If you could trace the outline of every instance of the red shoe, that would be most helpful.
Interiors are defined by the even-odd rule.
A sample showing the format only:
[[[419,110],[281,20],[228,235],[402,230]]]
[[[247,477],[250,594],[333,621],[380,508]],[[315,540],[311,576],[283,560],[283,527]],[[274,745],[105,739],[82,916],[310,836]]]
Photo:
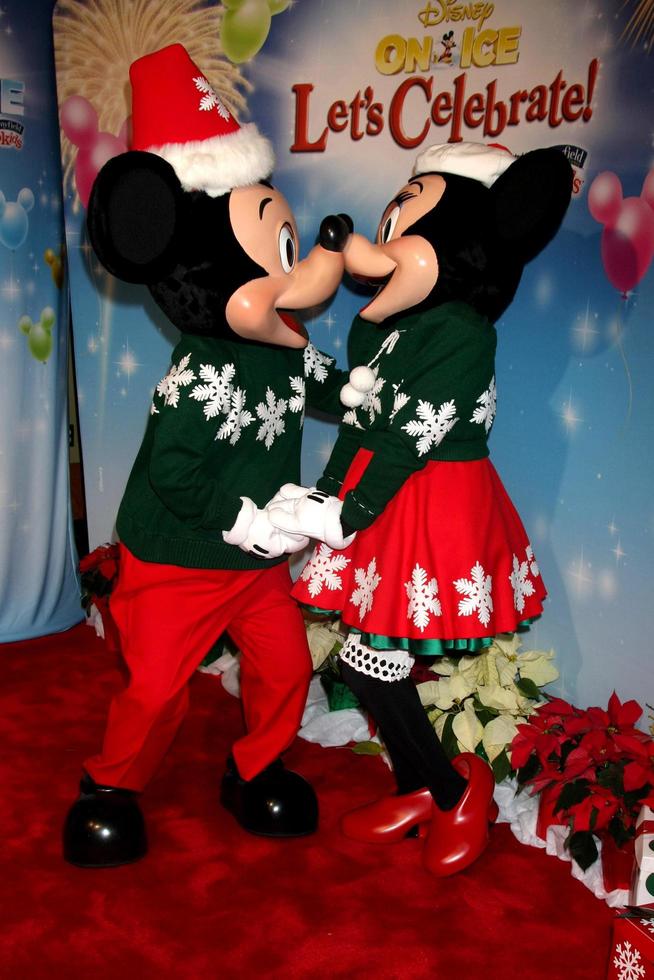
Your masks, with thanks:
[[[493,804],[494,777],[491,768],[477,754],[463,753],[452,760],[453,767],[469,782],[462,797],[455,807],[448,811],[443,811],[434,805],[432,821],[423,852],[423,862],[427,870],[439,877],[455,874],[472,864],[483,852],[488,842],[489,832],[489,822],[495,814]]]
[[[347,838],[366,843],[394,843],[403,839],[411,829],[417,826],[422,837],[432,819],[434,807],[431,793],[425,788],[408,794],[388,796],[345,814],[341,821],[341,831]]]

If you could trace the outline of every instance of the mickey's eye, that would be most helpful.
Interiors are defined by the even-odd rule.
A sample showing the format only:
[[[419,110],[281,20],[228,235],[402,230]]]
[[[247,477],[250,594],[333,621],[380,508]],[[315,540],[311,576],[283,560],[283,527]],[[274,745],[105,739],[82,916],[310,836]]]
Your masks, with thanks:
[[[282,228],[279,235],[279,254],[282,267],[285,273],[290,273],[294,267],[296,262],[296,248],[293,230],[289,224],[285,223]]]
[[[396,205],[392,210],[384,222],[380,229],[380,235],[379,235],[381,244],[387,243],[391,238],[396,226],[400,213],[400,208]]]

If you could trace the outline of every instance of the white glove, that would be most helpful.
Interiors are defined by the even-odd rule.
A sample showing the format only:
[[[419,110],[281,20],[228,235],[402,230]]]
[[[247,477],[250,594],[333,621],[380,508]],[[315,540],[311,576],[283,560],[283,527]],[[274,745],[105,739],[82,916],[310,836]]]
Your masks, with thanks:
[[[228,531],[223,531],[223,538],[226,543],[234,545],[256,557],[271,559],[303,550],[309,543],[308,537],[292,533],[285,533],[273,526],[265,509],[259,509],[250,498],[240,497],[243,503],[233,527]]]
[[[305,488],[292,484],[285,484],[277,494],[284,499],[278,500],[274,498],[266,507],[272,524],[284,533],[305,535],[325,543],[330,547],[339,550],[348,546],[354,539],[356,531],[345,538],[340,518],[342,507],[342,501],[335,497],[313,488]]]

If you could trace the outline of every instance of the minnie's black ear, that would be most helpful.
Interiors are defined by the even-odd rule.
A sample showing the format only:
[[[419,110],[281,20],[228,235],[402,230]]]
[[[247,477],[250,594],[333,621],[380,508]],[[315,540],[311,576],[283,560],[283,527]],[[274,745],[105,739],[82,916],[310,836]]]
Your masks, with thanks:
[[[176,237],[180,219],[183,191],[173,168],[158,155],[140,151],[130,151],[109,160],[100,171],[93,185],[87,211],[87,224],[90,241],[101,263],[116,277],[127,282],[151,284],[160,281],[171,273],[176,264],[177,241]]]
[[[564,217],[571,199],[573,172],[568,160],[560,150],[552,148],[531,151],[518,158],[492,185],[491,190],[495,203],[495,213],[500,242],[507,250],[507,259],[514,258],[521,264],[528,262],[540,252],[554,236]]]

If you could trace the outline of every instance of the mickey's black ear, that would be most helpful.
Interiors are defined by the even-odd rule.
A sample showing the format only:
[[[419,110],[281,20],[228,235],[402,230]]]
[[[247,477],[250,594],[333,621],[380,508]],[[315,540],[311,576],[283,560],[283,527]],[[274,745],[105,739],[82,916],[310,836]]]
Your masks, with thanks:
[[[130,151],[109,160],[100,171],[93,185],[87,211],[87,226],[91,243],[102,264],[117,278],[132,283],[152,283],[160,281],[170,274],[176,264],[176,235],[179,223],[183,191],[173,168],[159,156],[147,152]]]
[[[492,185],[491,191],[495,201],[495,213],[500,240],[508,252],[507,258],[514,257],[522,264],[531,260],[546,246],[556,233],[564,217],[571,199],[573,175],[572,168],[562,152],[554,148],[533,150],[518,158]]]

